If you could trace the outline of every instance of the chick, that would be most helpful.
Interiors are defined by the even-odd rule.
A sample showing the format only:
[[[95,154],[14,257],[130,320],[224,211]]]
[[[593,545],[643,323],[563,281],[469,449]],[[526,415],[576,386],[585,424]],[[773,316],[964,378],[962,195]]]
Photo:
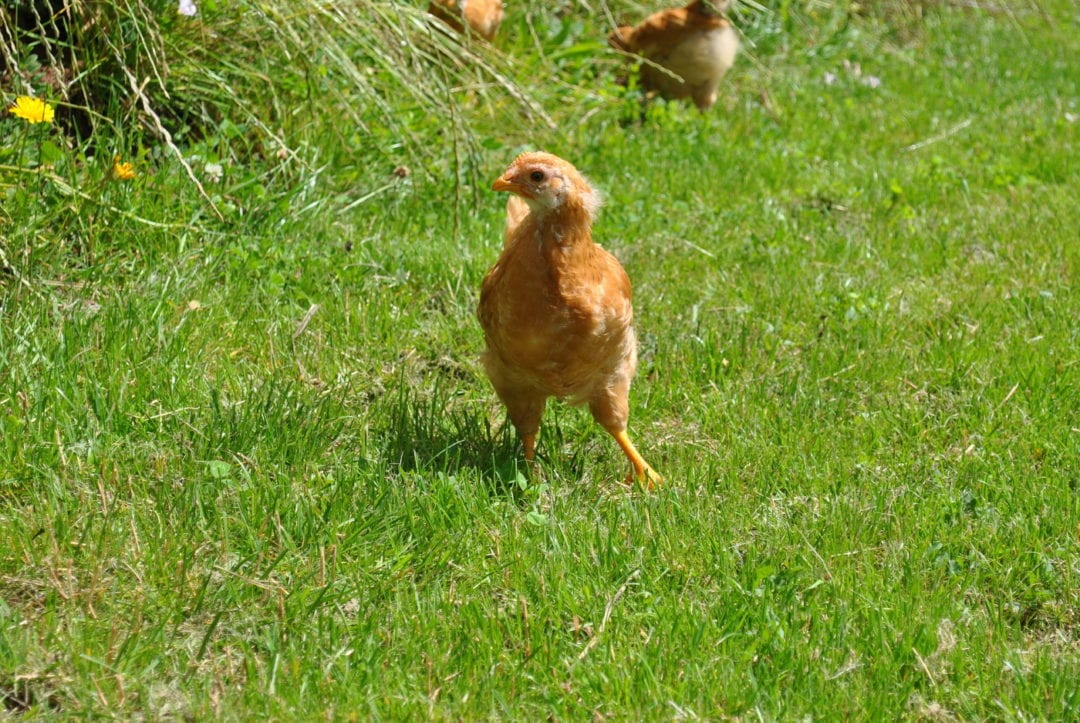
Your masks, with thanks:
[[[505,244],[500,256],[483,280],[477,314],[487,342],[482,364],[521,439],[526,460],[534,459],[537,434],[548,397],[566,398],[572,404],[587,404],[595,420],[615,438],[633,467],[626,483],[637,481],[651,488],[663,479],[641,456],[627,434],[629,387],[636,368],[636,339],[632,323],[631,282],[617,259],[591,240],[591,225],[602,199],[573,165],[549,153],[533,152],[521,154],[493,184],[493,190],[511,193],[526,203],[529,212],[515,221],[509,216]]]
[[[427,11],[445,22],[459,32],[464,30],[462,18],[473,33],[477,34],[489,41],[493,39],[503,19],[503,5],[501,0],[431,0]]]
[[[691,99],[698,108],[704,111],[712,107],[716,100],[718,83],[734,63],[738,45],[738,37],[728,20],[723,17],[721,3],[708,0],[695,0],[685,7],[663,10],[653,14],[635,27],[621,26],[609,35],[608,42],[614,48],[639,55],[649,61],[641,65],[641,85],[647,91],[654,91],[668,99]]]

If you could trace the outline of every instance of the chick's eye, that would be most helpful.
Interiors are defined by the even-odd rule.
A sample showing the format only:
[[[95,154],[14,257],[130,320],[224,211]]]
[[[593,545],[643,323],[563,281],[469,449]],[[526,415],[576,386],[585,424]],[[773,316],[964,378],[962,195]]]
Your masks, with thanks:
[[[530,179],[534,182],[539,182],[543,181],[545,177],[543,171],[533,171],[530,175]]]

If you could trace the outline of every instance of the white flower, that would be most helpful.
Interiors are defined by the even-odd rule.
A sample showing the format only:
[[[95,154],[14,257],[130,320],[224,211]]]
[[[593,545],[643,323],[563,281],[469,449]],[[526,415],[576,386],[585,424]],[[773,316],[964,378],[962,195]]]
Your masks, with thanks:
[[[204,169],[210,182],[217,183],[223,178],[223,165],[216,163],[206,163]]]
[[[179,0],[178,13],[188,17],[194,17],[197,13],[197,9],[194,0]]]

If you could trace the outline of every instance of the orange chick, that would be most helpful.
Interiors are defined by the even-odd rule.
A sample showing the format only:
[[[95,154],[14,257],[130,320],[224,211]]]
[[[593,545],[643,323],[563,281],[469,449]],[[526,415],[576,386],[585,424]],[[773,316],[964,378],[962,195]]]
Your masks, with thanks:
[[[636,480],[651,488],[663,479],[639,454],[627,434],[629,388],[637,362],[630,280],[617,258],[591,240],[591,223],[601,204],[600,196],[571,164],[547,152],[522,153],[494,183],[492,189],[511,193],[526,204],[528,213],[514,220],[509,215],[503,252],[483,280],[477,314],[487,342],[482,364],[523,444],[525,459],[533,460],[541,418],[549,397],[565,398],[572,404],[587,404],[595,420],[614,437],[632,466],[626,483]],[[513,201],[507,210],[521,207]]]
[[[609,35],[608,42],[614,48],[639,55],[649,61],[641,65],[641,85],[647,91],[654,91],[668,99],[691,99],[700,110],[707,110],[716,102],[718,84],[734,62],[738,46],[737,34],[720,9],[721,3],[708,0],[694,0],[685,7],[658,11],[634,27],[621,26]]]
[[[489,41],[493,39],[503,19],[503,5],[501,0],[431,0],[428,11],[445,22],[459,32],[464,30],[463,19],[473,33],[480,35]]]

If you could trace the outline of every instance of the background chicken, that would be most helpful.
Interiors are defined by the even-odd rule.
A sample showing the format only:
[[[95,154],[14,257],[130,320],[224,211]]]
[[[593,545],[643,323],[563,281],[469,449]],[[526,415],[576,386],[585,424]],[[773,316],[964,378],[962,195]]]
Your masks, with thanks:
[[[463,31],[462,18],[473,31],[491,42],[503,19],[503,6],[501,0],[431,0],[428,11],[460,32]]]
[[[685,7],[660,11],[650,16],[635,27],[621,26],[609,35],[609,44],[618,49],[640,55],[663,69],[643,63],[640,70],[642,87],[669,99],[690,98],[700,110],[708,110],[715,102],[718,83],[733,64],[738,47],[738,36],[721,11],[722,3],[705,0],[696,0]]]
[[[502,253],[483,281],[478,311],[487,346],[483,359],[485,369],[523,443],[525,459],[533,460],[538,429],[548,397],[566,398],[573,404],[587,403],[594,419],[614,437],[633,466],[627,483],[635,479],[651,487],[662,479],[637,452],[626,432],[628,417],[628,391],[636,366],[636,340],[632,324],[631,284],[618,259],[592,241],[591,226],[601,198],[572,165],[554,155],[539,152],[521,154],[494,184],[493,190],[510,192],[527,203],[528,214],[515,220],[508,215],[507,235]]]

